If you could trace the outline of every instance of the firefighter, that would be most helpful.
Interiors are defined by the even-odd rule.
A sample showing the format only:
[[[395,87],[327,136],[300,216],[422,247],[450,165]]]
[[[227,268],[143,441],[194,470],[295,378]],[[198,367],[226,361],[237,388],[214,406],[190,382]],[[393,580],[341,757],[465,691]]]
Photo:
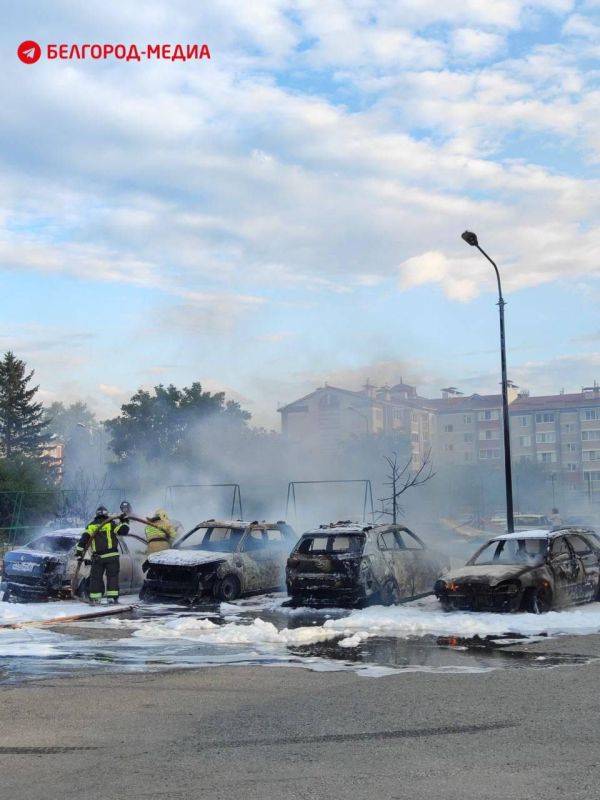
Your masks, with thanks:
[[[171,547],[177,535],[177,530],[169,518],[166,511],[162,509],[158,509],[153,516],[148,518],[149,525],[145,529],[148,553],[153,553],[168,549]]]
[[[129,519],[132,513],[132,505],[127,501],[122,501],[120,504],[120,513],[119,520],[115,528],[115,531],[118,536],[125,536],[129,534],[130,530],[130,521]]]
[[[77,560],[80,564],[88,547],[91,551],[90,587],[89,596],[90,604],[98,604],[104,594],[108,599],[109,603],[118,604],[119,590],[119,575],[120,565],[117,529],[118,525],[114,519],[110,518],[107,509],[103,506],[99,506],[96,511],[94,519],[88,524],[76,547]],[[106,573],[106,589],[103,581]],[[124,519],[119,524],[124,525]]]

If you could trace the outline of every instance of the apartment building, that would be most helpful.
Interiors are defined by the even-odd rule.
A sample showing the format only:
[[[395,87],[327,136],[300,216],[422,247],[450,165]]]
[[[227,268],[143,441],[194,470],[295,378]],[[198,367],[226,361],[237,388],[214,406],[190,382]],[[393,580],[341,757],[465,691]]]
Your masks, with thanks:
[[[419,464],[430,449],[433,453],[436,465],[479,465],[483,467],[502,467],[504,455],[501,394],[464,396],[454,386],[442,390],[442,397],[434,399],[420,396],[415,387],[402,381],[394,386],[375,387],[369,383],[359,392],[329,386],[325,386],[279,409],[282,416],[282,431],[287,437],[315,450],[332,451],[351,436],[399,432],[410,437],[414,462]],[[560,474],[566,483],[590,492],[600,492],[600,386],[595,384],[576,393],[539,396],[530,396],[511,385],[509,389],[509,409],[513,463],[531,461],[543,465],[553,474]]]
[[[435,413],[424,405],[424,398],[418,397],[415,387],[401,382],[394,386],[376,387],[368,383],[359,392],[326,385],[297,400],[278,409],[281,416],[283,435],[291,441],[301,445],[309,451],[328,453],[334,452],[341,444],[353,437],[382,434],[389,435],[396,433],[409,436],[413,458],[416,464],[420,464],[428,451],[432,448],[435,429]]]
[[[512,461],[536,461],[547,466],[553,472],[559,472],[573,484],[579,483],[592,492],[600,491],[600,386],[584,387],[580,393],[533,397],[519,397],[510,407]]]

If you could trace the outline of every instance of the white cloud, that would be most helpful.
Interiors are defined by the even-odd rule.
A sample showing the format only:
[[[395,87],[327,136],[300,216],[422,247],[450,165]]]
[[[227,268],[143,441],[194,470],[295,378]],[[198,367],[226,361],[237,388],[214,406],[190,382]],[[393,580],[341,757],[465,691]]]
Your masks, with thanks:
[[[474,276],[481,271],[468,259],[450,259],[441,252],[431,251],[408,259],[399,266],[400,276],[400,288],[406,290],[429,283],[440,284],[450,299],[466,302],[474,298],[481,290]]]
[[[568,18],[563,26],[563,34],[570,36],[575,36],[593,39],[597,44],[600,40],[600,26],[587,16],[579,14],[573,14]]]
[[[454,56],[460,58],[475,62],[488,60],[502,50],[505,45],[505,40],[503,36],[496,34],[470,28],[461,28],[454,31],[452,35],[452,51]]]

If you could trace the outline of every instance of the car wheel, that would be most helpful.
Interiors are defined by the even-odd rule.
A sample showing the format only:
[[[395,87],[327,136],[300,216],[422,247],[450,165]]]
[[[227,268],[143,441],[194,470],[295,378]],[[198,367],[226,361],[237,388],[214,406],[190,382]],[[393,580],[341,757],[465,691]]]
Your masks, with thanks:
[[[77,590],[77,597],[85,601],[89,601],[89,586],[90,582],[89,577],[81,580],[79,583]]]
[[[146,587],[142,586],[139,593],[139,599],[146,602],[152,602],[156,599],[156,595],[148,590]]]
[[[380,592],[380,596],[381,604],[385,606],[389,606],[397,604],[400,599],[400,593],[396,582],[392,579],[388,579],[383,586]]]
[[[537,588],[531,589],[526,598],[525,607],[529,613],[540,614],[550,611],[552,604],[552,593],[550,589],[545,587],[539,587]]]
[[[234,575],[227,575],[218,582],[215,588],[215,596],[222,601],[230,602],[237,599],[240,595],[241,591],[241,587],[239,579]]]

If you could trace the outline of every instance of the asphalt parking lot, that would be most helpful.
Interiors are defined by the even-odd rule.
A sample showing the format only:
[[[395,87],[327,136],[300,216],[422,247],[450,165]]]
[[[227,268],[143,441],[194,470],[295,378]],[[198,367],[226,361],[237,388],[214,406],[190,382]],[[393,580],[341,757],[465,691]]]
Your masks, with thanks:
[[[599,706],[600,635],[565,637],[552,641],[553,652],[587,657],[588,663],[543,669],[500,670],[477,674],[407,673],[369,680],[353,672],[317,672],[291,667],[223,667],[135,674],[75,672],[66,677],[1,687],[0,761],[5,798],[60,798],[84,795],[88,798],[245,798],[405,798],[458,797],[471,799],[568,797],[573,799],[598,797],[600,733],[597,722]],[[549,641],[513,646],[530,653],[547,653]]]

